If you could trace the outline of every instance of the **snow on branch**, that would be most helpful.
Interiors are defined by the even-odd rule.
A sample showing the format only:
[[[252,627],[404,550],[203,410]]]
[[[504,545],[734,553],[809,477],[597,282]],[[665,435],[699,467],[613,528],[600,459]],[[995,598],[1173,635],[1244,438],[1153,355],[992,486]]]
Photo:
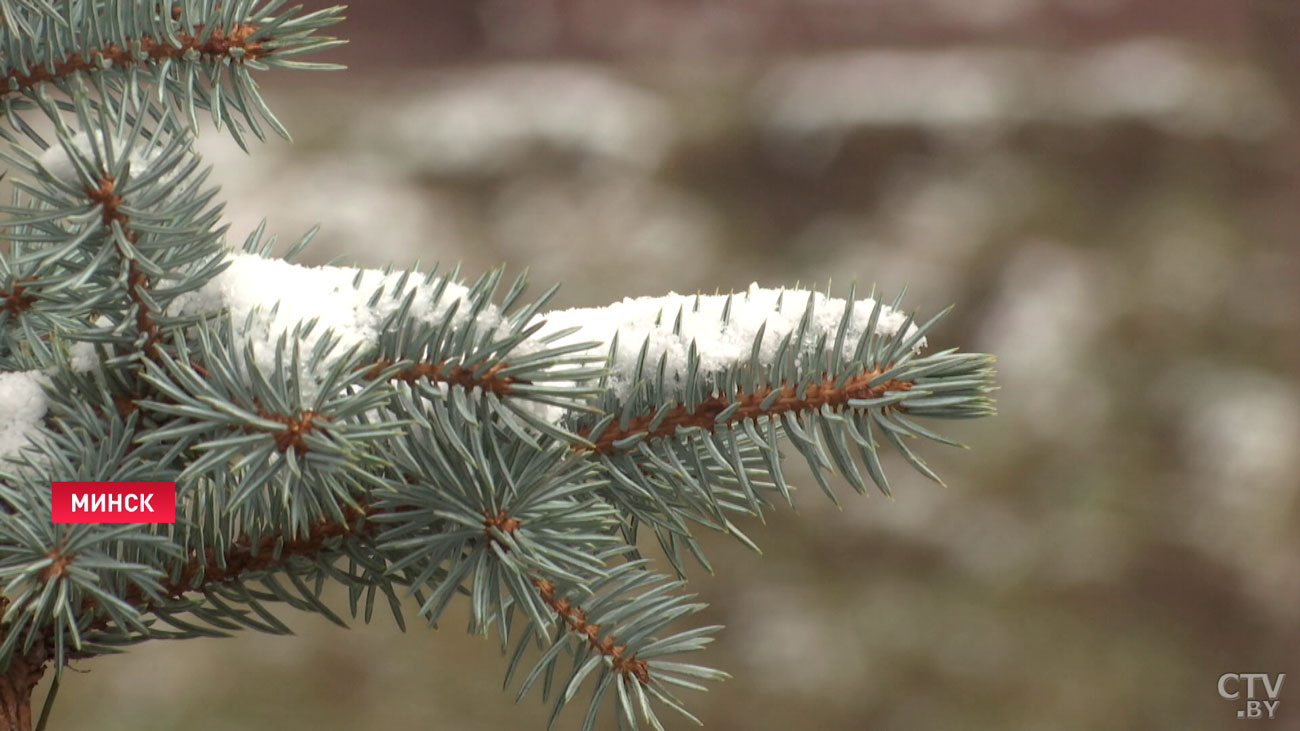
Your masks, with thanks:
[[[0,457],[17,452],[27,441],[46,413],[47,407],[44,392],[42,388],[43,375],[38,372],[0,373]]]
[[[672,293],[662,297],[628,298],[605,307],[571,309],[544,313],[536,318],[546,323],[540,334],[575,330],[555,343],[592,340],[614,346],[608,366],[613,370],[609,386],[620,400],[626,399],[635,385],[635,369],[645,346],[644,362],[657,364],[663,357],[668,381],[686,377],[692,345],[696,348],[700,371],[718,372],[751,359],[755,341],[761,337],[758,353],[759,365],[770,366],[784,337],[797,331],[808,307],[813,311],[804,340],[805,348],[812,349],[822,336],[835,337],[848,305],[847,300],[801,289],[766,289],[753,282],[745,292],[728,295],[683,295]],[[866,333],[876,300],[866,297],[853,303],[844,340],[854,344]],[[905,314],[886,305],[881,310],[874,331],[881,336],[896,335],[907,319]]]
[[[238,340],[249,341],[257,368],[268,376],[285,364],[277,362],[277,339],[298,327],[301,350],[309,353],[324,336],[336,341],[332,353],[364,352],[378,340],[400,309],[414,322],[432,327],[448,324],[453,332],[470,326],[480,332],[504,328],[507,318],[496,305],[476,303],[473,291],[450,275],[437,276],[339,266],[308,267],[247,252],[230,252],[226,258],[227,267],[199,289],[176,297],[167,311],[168,318],[228,312]],[[757,338],[761,338],[757,358],[766,365],[776,356],[780,342],[798,329],[808,306],[814,308],[803,341],[808,348],[825,337],[834,337],[845,316],[846,300],[804,290],[764,289],[755,284],[737,295],[670,295],[629,299],[605,307],[569,309],[535,314],[526,325],[537,330],[510,350],[510,357],[525,357],[546,348],[572,348],[598,355],[613,347],[608,388],[620,401],[632,391],[634,368],[644,345],[647,360],[656,363],[663,357],[669,378],[685,377],[693,345],[698,353],[698,368],[715,372],[750,359]],[[15,452],[47,412],[39,371],[0,374],[0,456]],[[868,297],[853,303],[845,338],[852,343],[867,332],[875,301]],[[907,319],[902,312],[883,305],[873,332],[886,336],[896,334]],[[400,379],[422,374],[453,384],[452,369],[470,364],[434,363],[396,375]],[[328,360],[298,374],[305,402],[315,395],[312,389],[330,365]],[[534,413],[553,424],[566,415],[565,409],[553,406]],[[87,348],[77,348],[79,371],[92,367]],[[300,327],[315,320],[314,328]]]

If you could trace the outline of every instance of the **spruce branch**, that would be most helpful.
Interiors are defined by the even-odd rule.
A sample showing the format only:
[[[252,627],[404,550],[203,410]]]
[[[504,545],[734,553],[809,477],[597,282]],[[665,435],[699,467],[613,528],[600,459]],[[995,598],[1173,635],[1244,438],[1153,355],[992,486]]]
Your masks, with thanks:
[[[188,594],[204,592],[217,585],[247,581],[253,575],[290,569],[293,562],[303,559],[317,560],[342,539],[363,538],[374,532],[377,525],[369,520],[375,511],[364,504],[359,508],[345,508],[345,522],[318,521],[300,538],[287,540],[271,535],[254,536],[246,534],[231,541],[224,553],[219,554],[210,546],[201,553],[192,550],[179,569],[173,567],[162,581],[153,599],[137,586],[128,588],[123,599],[142,616],[157,609],[176,611],[174,602],[169,604],[168,600],[181,600]],[[91,600],[81,609],[94,617],[87,627],[92,631],[109,632],[112,626],[111,617],[97,613]]]
[[[551,725],[587,680],[595,687],[581,726],[584,731],[595,729],[597,712],[613,687],[621,726],[636,728],[638,716],[656,728],[664,728],[652,700],[699,723],[684,707],[672,688],[706,690],[698,681],[720,681],[729,677],[726,673],[702,666],[665,659],[679,654],[704,650],[721,626],[711,625],[670,633],[669,626],[692,616],[706,607],[689,595],[677,593],[684,584],[647,570],[644,559],[615,564],[604,577],[590,584],[582,596],[560,590],[554,583],[542,579],[534,582],[545,603],[560,620],[545,651],[521,681],[516,700],[522,699],[541,679],[543,701],[553,696]],[[506,686],[511,683],[531,642],[540,637],[532,624],[521,634],[507,671]],[[556,684],[561,655],[567,651],[573,659],[565,678]]]
[[[678,429],[713,429],[721,425],[730,426],[760,417],[775,418],[790,412],[819,412],[823,406],[837,412],[854,401],[865,402],[880,399],[889,393],[908,392],[915,384],[894,378],[877,383],[884,371],[877,369],[850,376],[847,381],[841,378],[828,378],[798,388],[787,381],[778,387],[764,384],[748,394],[741,388],[732,396],[712,395],[695,405],[693,410],[684,405],[662,406],[652,413],[633,418],[626,426],[613,426],[600,432],[599,437],[593,440],[593,451],[606,454],[616,451],[615,444],[636,437],[655,439],[676,435]],[[885,406],[901,410],[906,408],[895,403]],[[591,429],[579,431],[589,436]]]
[[[127,40],[125,44],[109,43],[51,60],[48,66],[37,66],[26,72],[10,69],[4,77],[8,95],[27,92],[41,83],[67,79],[75,74],[92,72],[115,66],[146,65],[198,56],[210,63],[220,57],[236,63],[255,61],[274,48],[275,38],[258,41],[249,40],[259,29],[257,25],[236,23],[232,26],[207,28],[198,24],[191,33],[177,28],[170,39],[162,40],[147,35]],[[172,18],[179,23],[181,16],[180,6],[175,6],[171,14]]]
[[[152,317],[147,293],[152,283],[148,275],[143,272],[133,257],[123,256],[126,265],[125,276],[128,297],[134,306],[136,329],[145,337],[141,349],[147,357],[156,357],[157,343],[161,336],[159,327]],[[123,197],[115,194],[117,180],[105,174],[98,182],[98,187],[85,190],[87,195],[101,210],[103,225],[114,232],[120,231],[127,245],[133,247],[138,243],[138,233],[131,228],[129,218],[122,209]]]
[[[160,426],[134,439],[135,445],[182,456],[183,473],[245,521],[254,521],[300,559],[316,548],[318,527],[349,524],[339,516],[358,500],[385,508],[366,517],[384,529],[355,539],[372,543],[388,582],[421,588],[421,613],[434,622],[455,595],[469,593],[476,631],[509,627],[514,609],[522,608],[534,628],[557,616],[566,627],[606,626],[556,609],[549,585],[557,576],[577,588],[608,572],[588,560],[620,532],[633,543],[637,522],[653,523],[680,575],[682,545],[704,560],[683,519],[739,534],[725,513],[749,511],[779,484],[759,479],[792,413],[807,423],[849,412],[848,421],[902,419],[903,408],[956,414],[987,409],[988,359],[944,353],[917,359],[911,349],[926,332],[904,319],[891,334],[869,326],[851,339],[833,325],[802,352],[786,332],[772,362],[745,360],[758,370],[747,376],[725,361],[703,375],[690,356],[674,379],[655,379],[654,388],[679,400],[650,409],[646,380],[611,358],[601,370],[571,357],[592,347],[565,344],[584,335],[567,327],[548,332],[547,315],[510,315],[488,304],[489,286],[460,287],[460,298],[440,310],[441,323],[420,325],[411,305],[421,299],[436,304],[457,286],[449,279],[383,276],[370,278],[330,269],[300,271],[307,281],[327,282],[337,298],[339,282],[352,282],[354,297],[386,313],[371,348],[347,337],[347,319],[322,330],[319,320],[281,334],[269,352],[258,353],[260,318],[279,317],[278,303],[245,300],[253,293],[219,273],[208,284],[228,302],[245,307],[242,326],[226,304],[224,316],[199,322],[188,337],[176,336],[157,363],[145,362],[145,379],[165,400],[137,399],[129,418],[154,418]],[[625,399],[617,410],[599,419],[581,408],[561,416],[553,442],[504,405],[537,396],[473,379],[529,371],[531,384],[582,373],[603,383],[625,378],[639,382],[640,391],[600,391],[605,399]],[[391,439],[388,456],[372,463],[374,480],[343,480],[329,501],[304,486],[300,474],[310,474],[316,418],[334,396],[351,411],[319,422]],[[529,531],[553,519],[527,519],[510,499],[550,489],[585,498],[559,513],[578,517],[580,529],[550,524],[558,545],[538,553]],[[608,661],[606,687],[630,699],[652,691],[625,685],[643,675],[629,658],[645,658],[617,633],[587,651]],[[271,631],[276,626],[234,611],[212,585],[203,584],[210,606],[199,613],[219,630],[245,626]],[[523,455],[546,454],[580,471],[547,482]],[[691,381],[731,382],[737,396],[724,405],[720,388],[688,405]],[[239,584],[253,581],[238,573],[220,584],[251,607],[261,600]],[[854,347],[837,374],[823,343],[838,339]],[[273,259],[240,259],[247,273],[262,265],[282,279],[285,272]],[[628,432],[601,452],[599,423]],[[279,494],[291,508],[287,525],[265,498]],[[551,416],[557,409],[549,397],[532,408],[534,422]],[[230,481],[216,479],[212,470],[239,456]],[[293,602],[319,612],[318,597],[299,590]],[[175,618],[179,608],[159,608],[166,623],[194,632]],[[471,306],[460,332],[448,327],[467,300]],[[291,461],[248,455],[251,443]],[[878,301],[867,308],[874,322],[887,314]],[[314,556],[320,567],[341,555],[335,550]],[[671,433],[660,429],[666,412],[677,417]],[[960,396],[936,405],[935,389]],[[779,373],[786,378],[779,390],[765,382]],[[215,545],[203,545],[199,555],[218,557]],[[792,322],[812,322],[805,309]],[[437,352],[462,352],[463,358],[437,356]],[[747,350],[761,353],[762,336]],[[752,438],[760,427],[771,437]]]
[[[197,129],[196,109],[208,109],[217,128],[227,127],[238,144],[247,150],[246,130],[263,140],[263,121],[285,139],[289,134],[262,98],[252,72],[273,68],[326,70],[342,68],[336,65],[299,60],[302,56],[344,43],[319,31],[342,20],[342,5],[304,14],[300,5],[281,11],[283,0],[255,0],[233,3],[192,0],[170,3],[129,0],[123,3],[101,0],[52,6],[38,0],[8,0],[3,6],[7,23],[0,27],[0,101],[18,131],[38,141],[39,135],[14,112],[23,108],[21,100],[39,96],[47,86],[74,95],[76,85],[95,78],[102,87],[101,100],[113,107],[112,100],[140,96],[142,82],[154,85],[158,103],[170,102],[188,117],[192,131]],[[118,12],[122,5],[133,6],[129,12]]]
[[[499,373],[509,367],[509,363],[499,362],[484,368],[482,363],[463,365],[446,360],[435,362],[418,362],[394,372],[385,374],[386,370],[393,366],[393,362],[387,359],[380,359],[366,367],[367,378],[376,379],[384,374],[388,379],[411,383],[423,380],[471,390],[477,388],[494,393],[499,397],[518,392],[513,389],[514,384],[531,385],[531,382],[510,376],[500,376]]]
[[[599,709],[612,703],[623,726],[661,725],[663,707],[691,717],[675,694],[727,675],[677,658],[704,649],[718,627],[679,628],[705,606],[684,592],[686,555],[711,568],[694,531],[703,526],[756,546],[736,522],[795,496],[782,468],[782,445],[793,446],[829,499],[839,499],[829,475],[836,472],[857,491],[890,491],[880,452],[886,444],[927,477],[939,479],[910,445],[921,439],[956,444],[922,422],[992,414],[993,357],[950,350],[922,354],[941,314],[922,322],[879,298],[752,286],[741,293],[638,298],[598,308],[546,311],[554,288],[529,301],[522,276],[508,285],[499,269],[467,282],[459,273],[291,264],[313,233],[276,259],[262,225],[232,249],[207,172],[192,148],[196,109],[205,108],[240,141],[263,120],[287,136],[261,100],[250,73],[268,67],[313,68],[297,58],[335,43],[317,32],[339,19],[338,8],[304,14],[279,2],[108,0],[53,5],[40,0],[0,0],[0,72],[8,81],[4,159],[16,192],[0,224],[12,248],[0,263],[0,730],[32,727],[30,690],[44,672],[152,639],[218,636],[242,629],[289,632],[270,606],[277,603],[345,622],[323,599],[326,586],[346,586],[351,615],[369,620],[380,596],[403,628],[402,592],[434,626],[453,600],[468,601],[471,633],[499,635],[511,684],[532,648],[537,655],[520,682],[520,699],[539,684],[555,718],[584,686],[594,690],[581,727],[594,729]],[[178,487],[176,524],[67,525],[50,523],[51,480],[172,480]],[[652,530],[677,577],[657,574],[637,549],[642,527]],[[24,118],[35,109],[55,130],[48,141]]]
[[[532,582],[537,588],[542,599],[551,610],[561,619],[567,630],[586,640],[592,650],[606,656],[611,662],[611,669],[615,672],[624,675],[630,675],[643,684],[649,683],[650,677],[647,663],[636,657],[635,652],[629,655],[627,644],[617,644],[617,640],[612,634],[602,637],[599,625],[587,622],[587,612],[567,599],[558,597],[555,584],[548,580],[533,578]]]

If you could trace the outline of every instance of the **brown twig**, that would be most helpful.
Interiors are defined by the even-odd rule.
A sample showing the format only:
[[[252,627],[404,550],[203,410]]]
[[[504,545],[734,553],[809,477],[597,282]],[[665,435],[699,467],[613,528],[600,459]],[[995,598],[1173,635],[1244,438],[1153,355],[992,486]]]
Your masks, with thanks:
[[[136,306],[136,325],[138,330],[146,335],[143,351],[147,357],[156,358],[162,334],[159,325],[155,322],[142,293],[150,288],[151,282],[147,275],[140,270],[134,259],[124,257],[127,265],[127,295]],[[121,208],[124,199],[116,192],[116,179],[102,172],[98,188],[87,188],[85,192],[92,202],[100,206],[103,225],[111,232],[114,223],[119,226],[127,240],[134,245],[138,239],[138,234],[129,228],[129,218]]]
[[[477,364],[448,366],[448,361],[440,362],[419,362],[392,375],[390,379],[413,383],[422,379],[454,385],[458,385],[468,390],[477,387],[486,392],[492,392],[499,396],[508,394],[514,384],[527,384],[531,382],[507,376],[502,377],[497,374],[509,366],[505,363],[499,363],[491,367],[479,376],[474,375]],[[383,359],[364,365],[359,368],[366,370],[365,376],[371,379],[378,378],[384,371],[393,365],[392,360]]]
[[[683,405],[673,407],[654,429],[650,428],[657,415],[651,414],[631,419],[625,429],[614,423],[595,438],[593,452],[608,453],[614,451],[614,442],[644,432],[650,437],[662,437],[674,435],[678,427],[702,427],[711,429],[718,423],[717,416],[737,402],[741,405],[722,422],[732,424],[762,416],[772,416],[795,411],[815,411],[826,405],[839,410],[850,400],[879,398],[887,392],[911,390],[913,383],[892,379],[871,387],[869,382],[881,374],[882,370],[869,370],[850,378],[840,387],[835,387],[836,377],[830,377],[808,385],[801,396],[795,386],[785,383],[780,386],[780,394],[765,410],[761,405],[775,389],[766,385],[758,387],[751,394],[740,391],[733,397],[713,396],[698,403],[692,412]],[[578,433],[582,436],[589,434],[588,430]]]
[[[647,663],[637,657],[635,653],[627,654],[627,646],[618,644],[613,634],[600,638],[600,625],[586,622],[586,613],[582,608],[559,596],[555,585],[551,581],[534,577],[530,580],[537,588],[543,600],[561,619],[570,631],[584,638],[593,650],[611,659],[614,671],[624,675],[631,675],[644,685],[650,682],[650,675]]]
[[[201,591],[204,585],[231,582],[248,572],[261,571],[287,565],[292,558],[315,555],[332,539],[349,535],[367,534],[377,525],[369,520],[380,511],[362,502],[360,509],[349,507],[344,509],[345,519],[342,523],[321,519],[311,526],[302,538],[280,542],[277,536],[261,536],[256,543],[247,535],[236,540],[219,561],[215,550],[207,548],[201,557],[193,551],[185,566],[174,580],[170,578],[162,583],[165,595],[175,599],[190,591]],[[128,597],[128,602],[147,604],[142,595],[138,595],[135,601]],[[282,544],[278,556],[274,549],[278,542]]]
[[[311,526],[302,538],[282,541],[276,536],[263,535],[255,543],[249,535],[238,538],[220,557],[211,546],[200,553],[192,551],[186,563],[174,578],[168,577],[161,582],[163,597],[178,599],[188,592],[203,591],[206,586],[236,581],[247,573],[287,566],[293,558],[311,556],[320,552],[331,539],[351,535],[365,535],[374,530],[377,524],[369,520],[380,511],[362,502],[360,509],[346,507],[344,523],[321,519]],[[124,592],[123,600],[145,612],[154,605],[140,587],[132,585]],[[108,617],[102,617],[91,623],[90,629],[102,630],[108,627]],[[93,611],[94,603],[89,599],[82,611]],[[277,543],[281,549],[276,552]]]
[[[35,65],[26,73],[15,70],[4,79],[3,86],[7,93],[26,92],[39,84],[98,69],[105,61],[115,67],[154,64],[170,59],[180,58],[192,50],[210,58],[220,56],[230,57],[236,64],[248,59],[257,59],[271,51],[264,41],[251,41],[247,40],[259,29],[256,25],[238,23],[228,29],[216,27],[207,38],[203,39],[206,28],[198,25],[192,35],[179,29],[175,35],[180,44],[176,46],[144,35],[137,40],[143,60],[130,48],[113,43],[86,53],[74,53],[53,63],[51,69],[48,64]],[[243,50],[242,59],[232,56],[231,51],[237,48]]]
[[[533,576],[530,581],[538,590],[544,603],[560,618],[568,630],[586,639],[593,650],[612,659],[615,672],[636,677],[643,684],[649,682],[649,670],[646,662],[628,654],[626,645],[617,644],[616,638],[610,634],[602,639],[599,633],[600,625],[587,623],[585,610],[559,595],[553,581]],[[503,509],[494,515],[484,512],[484,532],[490,540],[497,541],[490,530],[494,528],[513,535],[521,526],[521,522],[512,517]]]

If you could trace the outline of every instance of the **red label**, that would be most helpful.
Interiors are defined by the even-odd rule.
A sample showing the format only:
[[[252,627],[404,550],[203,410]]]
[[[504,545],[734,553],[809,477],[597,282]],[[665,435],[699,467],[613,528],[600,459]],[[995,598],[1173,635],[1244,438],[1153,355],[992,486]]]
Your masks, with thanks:
[[[54,523],[175,523],[175,482],[122,482],[88,481],[84,482],[52,482],[52,519]]]

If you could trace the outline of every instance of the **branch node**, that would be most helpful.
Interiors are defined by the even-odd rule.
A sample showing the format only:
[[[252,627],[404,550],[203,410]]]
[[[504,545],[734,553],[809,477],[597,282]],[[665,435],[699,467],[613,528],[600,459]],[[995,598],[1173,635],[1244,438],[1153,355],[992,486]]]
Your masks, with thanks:
[[[0,310],[16,316],[30,309],[35,303],[37,299],[34,295],[26,293],[26,288],[24,283],[32,280],[32,278],[16,279],[11,286],[11,290],[0,290]]]

